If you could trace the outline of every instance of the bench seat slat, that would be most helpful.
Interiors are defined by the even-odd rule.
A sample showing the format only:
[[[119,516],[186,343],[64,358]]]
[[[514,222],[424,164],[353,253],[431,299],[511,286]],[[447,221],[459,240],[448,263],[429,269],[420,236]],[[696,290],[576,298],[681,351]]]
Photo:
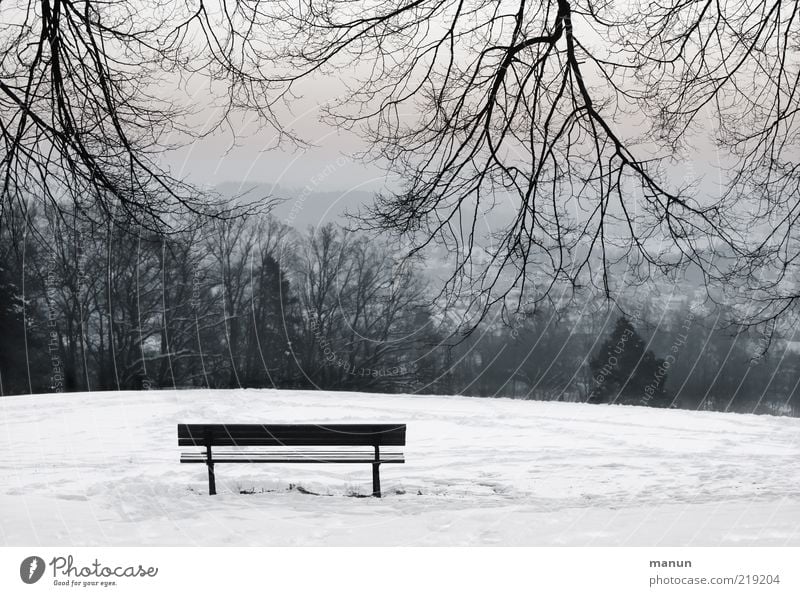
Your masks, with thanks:
[[[225,463],[303,463],[317,464],[334,463],[345,464],[349,463],[356,464],[400,464],[405,463],[405,459],[383,459],[377,460],[365,458],[357,459],[340,459],[336,458],[316,459],[305,458],[301,459],[295,458],[263,458],[255,457],[253,458],[216,458],[212,460],[214,464]],[[201,459],[181,459],[179,463],[194,463],[205,464],[207,460]]]
[[[309,453],[305,454],[295,453],[270,453],[248,452],[238,452],[234,453],[214,452],[211,458],[216,459],[219,457],[235,457],[239,456],[246,457],[258,456],[269,457],[273,456],[306,458],[317,457],[339,457],[374,458],[374,454],[369,454],[363,453],[359,454],[323,453]],[[206,453],[182,453],[181,457],[199,457],[206,458]],[[381,453],[381,456],[388,457],[399,457],[403,455],[402,453]]]
[[[304,452],[286,450],[276,451],[253,451],[249,450],[241,451],[227,451],[215,450],[212,452],[215,460],[217,455],[222,456],[234,457],[239,455],[244,456],[251,456],[256,455],[261,456],[304,457],[327,456],[358,457],[367,457],[374,458],[374,453],[362,451],[358,452],[324,451],[302,451]],[[207,453],[203,452],[182,452],[181,456],[196,456],[205,458]],[[381,451],[381,456],[403,456],[402,452]]]
[[[365,446],[369,445],[390,446],[404,446],[406,424],[316,424],[182,424],[178,424],[178,440],[180,446],[205,445],[208,441],[213,445],[226,446],[230,445],[251,446],[265,445],[280,446],[311,446],[315,445],[328,446]]]
[[[233,453],[217,452],[212,455],[212,462],[217,463],[347,463],[405,463],[404,454],[391,452],[381,453],[380,458],[376,461],[373,454],[361,453],[352,453],[348,454],[325,452],[292,453],[270,452],[261,453],[257,452],[241,452]],[[207,463],[207,458],[205,453],[181,453],[181,463]]]

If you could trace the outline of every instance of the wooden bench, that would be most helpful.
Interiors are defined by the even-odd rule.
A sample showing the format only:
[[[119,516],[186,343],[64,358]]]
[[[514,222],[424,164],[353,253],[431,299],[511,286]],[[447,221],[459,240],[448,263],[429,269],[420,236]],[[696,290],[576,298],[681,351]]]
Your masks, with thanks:
[[[201,463],[207,465],[210,495],[216,495],[215,464],[224,463],[310,463],[371,464],[373,480],[372,496],[381,497],[379,470],[381,464],[405,463],[404,454],[398,451],[391,452],[381,451],[381,447],[397,447],[405,445],[406,424],[178,424],[178,445],[184,447],[200,447],[204,450],[200,452],[181,453],[180,463]],[[241,448],[260,447],[281,448],[262,451],[236,450],[212,453],[212,447],[230,447]],[[358,450],[323,450],[323,448],[358,447]],[[309,450],[285,449],[283,448],[314,447]]]

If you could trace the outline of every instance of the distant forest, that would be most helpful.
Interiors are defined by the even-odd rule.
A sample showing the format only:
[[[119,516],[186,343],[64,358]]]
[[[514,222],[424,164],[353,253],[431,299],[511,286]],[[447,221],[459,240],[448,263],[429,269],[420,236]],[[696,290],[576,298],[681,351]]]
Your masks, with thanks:
[[[543,306],[510,315],[493,312],[468,334],[463,332],[458,308],[438,306],[424,262],[401,260],[390,247],[332,224],[301,232],[269,216],[218,220],[167,236],[135,231],[131,222],[97,224],[75,214],[39,212],[6,217],[0,230],[0,388],[2,394],[199,387],[221,388],[262,387],[465,395],[796,415],[799,411],[800,353],[781,335],[727,327],[724,307],[683,298],[667,300],[660,295],[611,306],[598,297],[581,304]]]

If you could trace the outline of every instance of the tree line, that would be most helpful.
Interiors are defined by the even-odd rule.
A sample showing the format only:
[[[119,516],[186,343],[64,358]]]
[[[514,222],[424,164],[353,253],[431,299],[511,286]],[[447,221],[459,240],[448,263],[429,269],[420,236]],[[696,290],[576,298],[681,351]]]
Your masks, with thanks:
[[[7,217],[0,231],[0,387],[3,393],[204,387],[223,388],[262,387],[468,395],[797,415],[800,354],[776,331],[727,327],[724,306],[694,302],[690,295],[663,305],[651,297],[608,305],[600,297],[575,305],[543,305],[505,317],[499,308],[463,334],[459,304],[437,305],[423,257],[405,260],[389,246],[332,223],[300,232],[270,216],[214,220],[167,235],[49,210]]]
[[[422,291],[423,285],[411,262],[401,262],[386,249],[333,224],[300,233],[270,217],[217,220],[171,235],[160,235],[50,212],[8,220],[0,238],[2,311],[2,383],[4,393],[133,389],[164,387],[309,387],[332,389],[356,388],[413,390],[417,372],[412,365],[416,352],[425,349],[428,312]]]
[[[700,309],[692,314],[692,302],[687,298],[658,316],[658,324],[621,313],[618,307],[587,314],[583,308],[557,312],[553,310],[515,318],[514,324],[483,322],[475,334],[449,351],[448,361],[453,362],[449,386],[453,392],[467,395],[679,408],[798,416],[800,412],[800,353],[792,350],[792,342],[720,323],[725,318],[715,309]]]

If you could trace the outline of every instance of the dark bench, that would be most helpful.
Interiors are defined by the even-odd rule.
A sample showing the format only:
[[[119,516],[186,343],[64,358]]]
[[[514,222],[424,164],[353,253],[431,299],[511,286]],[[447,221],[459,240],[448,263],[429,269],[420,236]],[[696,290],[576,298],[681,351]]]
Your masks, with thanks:
[[[373,496],[381,497],[379,470],[381,464],[405,463],[404,454],[397,451],[391,452],[381,451],[380,447],[396,447],[405,445],[406,424],[178,424],[178,446],[204,448],[201,452],[181,453],[180,463],[202,463],[208,467],[209,494],[216,494],[214,466],[219,463],[330,463],[353,464],[368,463],[372,465],[373,485]],[[212,453],[212,447],[262,447],[281,448],[263,451],[245,450],[228,451]],[[322,450],[323,447],[360,447],[356,450]],[[283,449],[283,448],[314,447],[314,449]]]

